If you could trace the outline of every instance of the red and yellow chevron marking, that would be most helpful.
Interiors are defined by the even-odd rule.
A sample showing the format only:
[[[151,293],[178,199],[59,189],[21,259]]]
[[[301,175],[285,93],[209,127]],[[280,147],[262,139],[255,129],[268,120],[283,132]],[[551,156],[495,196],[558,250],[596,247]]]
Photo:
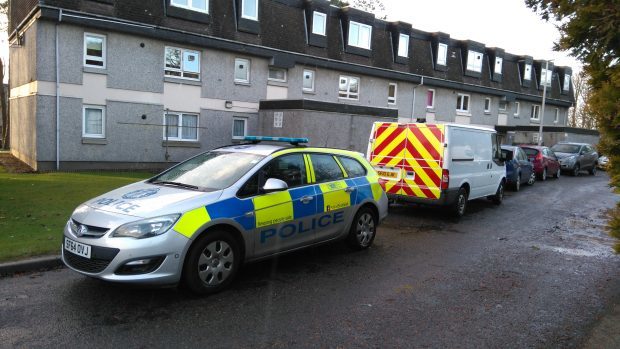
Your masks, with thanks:
[[[401,169],[401,175],[399,180],[383,179],[381,183],[387,193],[433,199],[438,199],[441,194],[441,180],[443,161],[444,125],[416,124],[401,125],[393,123],[382,123],[376,126],[375,141],[371,155],[371,163],[376,166],[396,167]]]

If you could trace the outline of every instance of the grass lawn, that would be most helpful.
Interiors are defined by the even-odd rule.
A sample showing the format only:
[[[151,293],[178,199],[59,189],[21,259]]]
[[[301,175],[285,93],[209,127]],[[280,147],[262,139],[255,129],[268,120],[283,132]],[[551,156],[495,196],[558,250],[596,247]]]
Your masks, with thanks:
[[[118,187],[150,177],[153,174],[132,172],[122,173],[100,172],[25,174],[8,173],[0,165],[0,262],[23,259],[28,257],[51,254],[59,254],[63,228],[74,209],[81,203],[91,198]]]

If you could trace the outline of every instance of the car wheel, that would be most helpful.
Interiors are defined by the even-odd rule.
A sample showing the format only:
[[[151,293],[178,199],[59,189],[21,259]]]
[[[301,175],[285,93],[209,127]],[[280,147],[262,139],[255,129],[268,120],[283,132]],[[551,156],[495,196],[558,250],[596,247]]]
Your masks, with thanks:
[[[541,178],[539,178],[543,181],[546,181],[547,177],[547,168],[545,168],[547,167],[543,168],[543,173],[542,171]]]
[[[558,166],[558,168],[556,172],[553,177],[556,179],[559,179],[561,175],[561,170]]]
[[[347,243],[352,249],[359,250],[365,249],[371,246],[375,238],[377,222],[376,216],[372,210],[367,207],[363,207],[356,214],[349,232],[347,239]]]
[[[574,176],[578,176],[580,171],[580,165],[578,164],[576,164],[572,171],[571,175]]]
[[[468,200],[468,194],[465,188],[460,188],[458,192],[456,200],[453,206],[452,211],[453,215],[457,218],[461,218],[465,214]]]
[[[528,185],[532,185],[534,184],[536,180],[536,176],[534,172],[532,171],[529,178],[527,183]]]
[[[183,267],[183,280],[186,286],[194,293],[203,295],[216,293],[226,288],[233,280],[237,272],[241,262],[241,256],[240,249],[236,240],[228,233],[224,231],[212,231],[206,233],[203,237],[199,238],[191,247]]]
[[[513,186],[514,191],[518,191],[517,192],[520,190],[521,180],[521,174],[518,174],[516,181]]]
[[[589,174],[592,175],[596,175],[597,170],[596,167],[597,166],[593,166],[589,171]]]
[[[504,195],[504,183],[502,180],[499,185],[495,195],[491,197],[494,204],[499,205],[502,203]]]

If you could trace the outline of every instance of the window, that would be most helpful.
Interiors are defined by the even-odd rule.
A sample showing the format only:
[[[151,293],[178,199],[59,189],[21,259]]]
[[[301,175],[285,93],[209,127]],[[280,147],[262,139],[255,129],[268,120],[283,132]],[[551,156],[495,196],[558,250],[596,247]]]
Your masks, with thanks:
[[[233,121],[232,138],[235,139],[240,139],[244,138],[247,134],[247,120],[246,118],[238,117],[233,117]]]
[[[106,68],[106,37],[103,35],[99,35],[95,34],[85,33],[84,38],[84,66],[88,67],[101,68]]]
[[[234,76],[234,81],[240,83],[250,83],[250,61],[246,59],[237,58],[235,59]]]
[[[180,141],[198,141],[198,115],[193,114],[175,113],[167,113],[164,117],[164,139]]]
[[[388,104],[396,104],[397,96],[397,84],[395,83],[390,83],[388,87]]]
[[[314,80],[315,72],[312,70],[305,70],[304,68],[303,75],[303,83],[302,81],[303,87],[303,91],[308,92],[313,92],[314,90]]]
[[[465,94],[460,94],[459,92],[457,99],[457,104],[456,111],[462,113],[468,113],[469,111],[469,102],[470,96]]]
[[[345,76],[340,76],[339,81],[339,98],[357,100],[359,99],[359,78],[355,77]]]
[[[499,111],[506,111],[508,103],[506,102],[508,101],[500,101],[499,104]]]
[[[515,109],[514,116],[517,117],[519,116],[520,112],[520,104],[519,102],[515,102]]]
[[[327,14],[315,11],[313,12],[312,33],[314,34],[321,35],[325,36],[326,32],[326,15]]]
[[[343,179],[344,175],[342,171],[332,155],[324,154],[310,154],[311,159],[315,175],[315,179],[317,183],[333,181]]]
[[[307,184],[307,176],[305,171],[306,167],[302,154],[292,154],[279,157],[273,160],[261,170],[262,174],[262,180],[265,181],[270,178],[275,178],[286,182],[289,188],[295,187]]]
[[[558,123],[559,121],[559,109],[557,108],[555,108],[554,113],[554,123]]]
[[[484,105],[484,112],[486,113],[490,113],[491,105],[491,98],[485,98]]]
[[[536,144],[539,142],[539,133],[533,133],[532,136],[532,141],[535,145]]]
[[[347,173],[348,177],[351,178],[366,176],[367,172],[363,165],[356,160],[348,157],[339,156],[338,158],[343,167]]]
[[[548,86],[546,87],[551,87],[552,75],[552,71],[550,70],[545,69],[541,69],[541,83],[540,81],[541,86],[544,85]]]
[[[248,19],[256,21],[258,20],[258,0],[242,0],[242,18]]]
[[[540,116],[540,106],[538,105],[532,105],[531,110],[531,119],[535,120],[539,120]]]
[[[503,59],[504,58],[498,57],[495,58],[495,62],[494,73],[497,74],[502,74],[502,71]]]
[[[210,0],[171,0],[170,4],[173,6],[186,9],[197,11],[201,12],[208,13],[208,1]]]
[[[433,109],[434,107],[435,94],[435,90],[433,89],[429,89],[428,91],[427,89],[426,100],[426,105],[427,109]]]
[[[83,106],[83,123],[82,136],[90,138],[105,138],[105,108],[101,106]]]
[[[567,74],[564,75],[564,79],[563,90],[565,91],[569,91],[570,87],[571,77],[571,75]]]
[[[172,47],[165,47],[165,65],[164,74],[168,76],[184,78],[195,80],[200,80],[200,52],[196,51]]]
[[[525,64],[524,80],[531,80],[531,64]]]
[[[286,82],[287,80],[287,73],[286,69],[277,68],[271,67],[269,67],[268,76],[268,80],[280,82]]]
[[[483,57],[482,53],[470,50],[468,51],[467,66],[467,70],[478,72],[481,72],[482,68],[482,65]]]
[[[446,65],[447,59],[447,52],[448,46],[445,44],[442,43],[438,44],[438,50],[436,63],[439,65]]]
[[[368,25],[363,24],[352,21],[350,21],[349,28],[348,45],[358,47],[365,49],[370,49],[371,45],[371,40],[372,28]]]
[[[398,56],[403,57],[408,57],[409,41],[409,35],[404,34],[400,34],[399,37]]]

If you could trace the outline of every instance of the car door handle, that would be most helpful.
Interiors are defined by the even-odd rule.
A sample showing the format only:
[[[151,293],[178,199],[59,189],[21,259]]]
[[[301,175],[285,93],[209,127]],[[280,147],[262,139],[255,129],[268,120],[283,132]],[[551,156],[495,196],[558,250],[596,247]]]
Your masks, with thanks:
[[[356,189],[353,187],[348,187],[344,189],[345,192],[350,193],[354,191]]]
[[[243,215],[246,217],[252,217],[256,214],[255,213],[254,211],[251,211],[247,212]]]
[[[307,204],[311,201],[312,201],[314,197],[312,196],[305,196],[300,199],[300,200],[303,204]]]

